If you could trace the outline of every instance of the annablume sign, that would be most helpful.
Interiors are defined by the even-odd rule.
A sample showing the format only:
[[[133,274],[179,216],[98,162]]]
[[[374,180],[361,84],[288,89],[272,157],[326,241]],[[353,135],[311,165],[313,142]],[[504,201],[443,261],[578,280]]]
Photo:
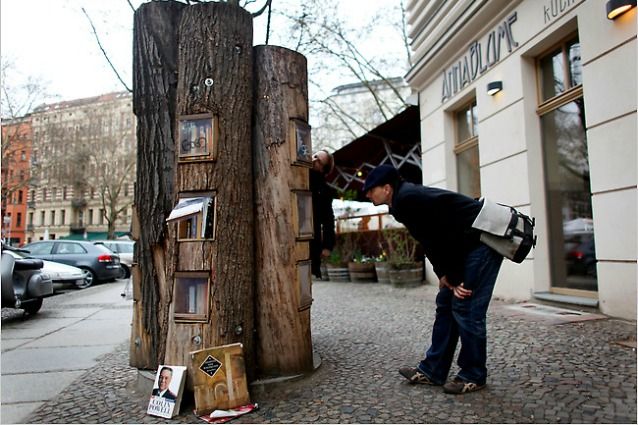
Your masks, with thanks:
[[[518,45],[514,38],[512,31],[512,25],[517,19],[517,14],[515,11],[495,29],[490,32],[483,40],[472,42],[466,54],[462,57],[453,65],[443,71],[443,80],[441,102],[443,103],[469,84],[491,67],[500,61],[504,47],[507,47],[507,54],[511,53]]]

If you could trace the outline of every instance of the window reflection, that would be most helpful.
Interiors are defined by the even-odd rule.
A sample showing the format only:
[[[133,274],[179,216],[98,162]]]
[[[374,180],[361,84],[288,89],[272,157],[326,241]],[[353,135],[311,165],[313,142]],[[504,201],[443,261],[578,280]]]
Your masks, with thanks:
[[[543,135],[546,189],[548,200],[548,222],[551,237],[549,239],[551,254],[553,286],[595,291],[597,287],[595,250],[588,155],[585,127],[584,101],[580,98],[575,101],[563,105],[541,117]]]
[[[572,42],[568,46],[568,54],[570,66],[570,83],[571,87],[573,87],[582,84],[582,68],[581,59],[580,44],[577,40]]]

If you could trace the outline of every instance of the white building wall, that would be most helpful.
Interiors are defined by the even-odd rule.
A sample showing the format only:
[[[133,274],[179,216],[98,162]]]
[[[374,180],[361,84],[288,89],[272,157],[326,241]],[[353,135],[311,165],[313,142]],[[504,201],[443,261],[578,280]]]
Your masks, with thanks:
[[[436,0],[411,0],[408,4],[408,20],[413,26],[410,34],[414,41],[415,65],[406,77],[409,84],[419,92],[422,135],[423,183],[456,190],[456,170],[453,146],[455,138],[452,113],[472,97],[476,98],[478,112],[481,191],[484,196],[515,206],[537,218],[538,246],[520,266],[505,260],[495,290],[495,296],[511,300],[528,300],[536,292],[549,290],[551,286],[542,143],[540,120],[536,111],[538,103],[535,59],[577,28],[581,47],[585,107],[598,271],[598,301],[601,312],[614,316],[636,319],[637,202],[636,189],[637,177],[636,168],[638,136],[636,129],[636,8],[613,22],[605,18],[605,0],[530,0],[506,2],[500,0],[455,2],[469,12],[460,15],[457,8],[449,10],[463,26],[449,23],[442,17],[431,16],[441,2]],[[447,100],[442,101],[443,72],[462,59],[473,40],[486,44],[487,35],[514,13],[517,19],[511,26],[517,46],[511,53],[501,52],[501,60]],[[503,81],[503,90],[495,96],[486,95],[486,84],[496,80]],[[437,279],[428,265],[428,279]]]

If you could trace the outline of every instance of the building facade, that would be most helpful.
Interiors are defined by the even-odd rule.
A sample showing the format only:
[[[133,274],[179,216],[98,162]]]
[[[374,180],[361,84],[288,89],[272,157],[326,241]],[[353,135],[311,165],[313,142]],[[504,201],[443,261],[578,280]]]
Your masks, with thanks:
[[[20,245],[26,241],[26,221],[27,199],[30,176],[30,161],[32,138],[32,128],[30,115],[14,119],[2,121],[2,240],[11,245]]]
[[[495,296],[512,300],[541,299],[596,306],[606,315],[636,319],[637,245],[637,156],[636,77],[637,73],[636,8],[608,20],[605,0],[409,0],[407,10],[415,64],[406,76],[407,83],[419,94],[424,184],[458,191],[474,197],[484,196],[513,206],[535,217],[539,244],[521,265],[505,261],[495,289]]]
[[[32,184],[29,190],[27,216],[27,241],[64,238],[87,239],[105,239],[110,223],[117,235],[130,231],[136,171],[136,146],[135,117],[132,111],[132,95],[124,92],[40,106],[32,114],[33,129],[32,174]]]
[[[313,145],[315,149],[322,148],[334,151],[342,147],[386,121],[408,106],[410,89],[403,78],[396,77],[385,80],[366,81],[336,86],[328,97],[313,105],[311,109],[311,121],[313,125]]]

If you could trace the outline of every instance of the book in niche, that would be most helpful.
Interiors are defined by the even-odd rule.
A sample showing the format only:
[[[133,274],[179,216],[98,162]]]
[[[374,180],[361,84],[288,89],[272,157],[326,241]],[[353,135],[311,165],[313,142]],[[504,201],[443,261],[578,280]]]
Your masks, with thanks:
[[[160,365],[157,371],[147,410],[147,414],[166,418],[171,418],[175,416],[179,413],[186,377],[186,366]]]

